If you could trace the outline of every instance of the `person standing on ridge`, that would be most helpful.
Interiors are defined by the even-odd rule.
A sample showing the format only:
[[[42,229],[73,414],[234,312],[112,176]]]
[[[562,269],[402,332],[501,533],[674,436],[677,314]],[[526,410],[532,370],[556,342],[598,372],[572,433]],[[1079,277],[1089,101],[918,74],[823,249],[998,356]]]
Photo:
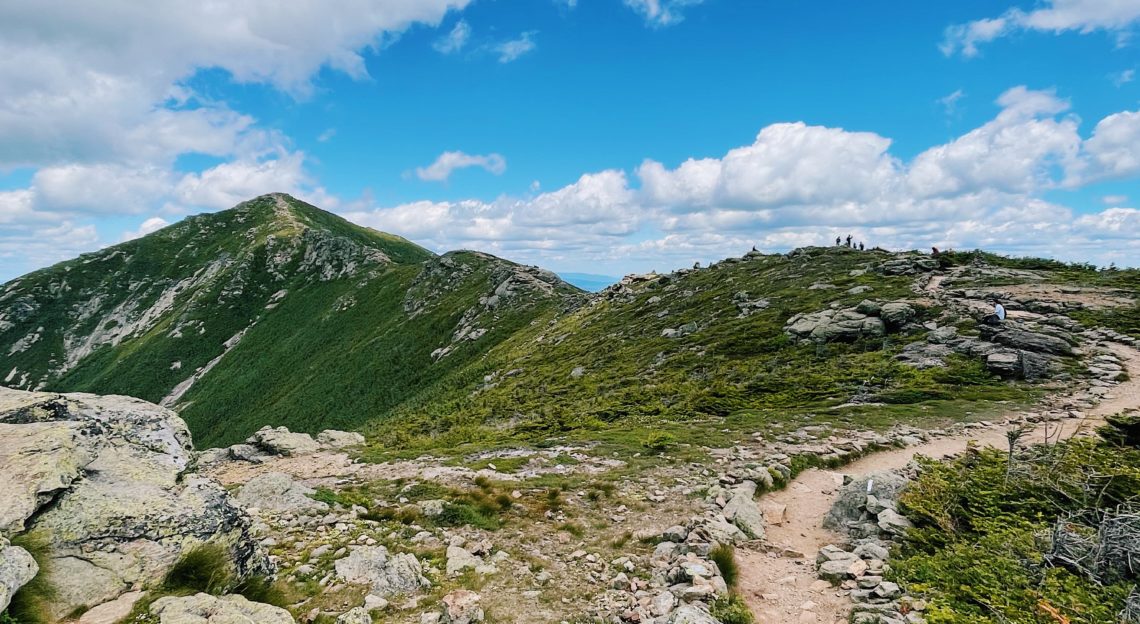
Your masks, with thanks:
[[[864,243],[860,241],[858,247],[860,251],[863,251],[864,249]]]
[[[846,244],[848,248],[852,248],[852,235],[848,234],[846,238]]]
[[[837,236],[836,241],[836,246],[840,246],[841,244],[841,237],[839,236]]]

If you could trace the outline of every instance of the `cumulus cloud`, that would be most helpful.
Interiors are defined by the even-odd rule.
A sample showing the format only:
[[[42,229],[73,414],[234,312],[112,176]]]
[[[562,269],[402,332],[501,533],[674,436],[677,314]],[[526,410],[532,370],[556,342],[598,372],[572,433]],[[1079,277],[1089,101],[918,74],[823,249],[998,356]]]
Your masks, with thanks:
[[[631,8],[643,16],[647,24],[656,27],[668,26],[678,23],[684,19],[683,11],[688,7],[702,4],[705,0],[624,0],[625,5]]]
[[[796,123],[781,123],[763,127],[751,144],[731,149],[720,157],[691,158],[672,167],[654,160],[643,161],[632,178],[618,169],[586,174],[567,187],[525,198],[501,197],[493,201],[418,202],[390,207],[357,207],[346,215],[358,222],[407,235],[438,250],[476,248],[558,268],[596,266],[604,270],[669,268],[740,253],[754,245],[770,251],[810,244],[830,244],[838,234],[889,248],[985,248],[1008,252],[1140,265],[1140,232],[1135,209],[1123,206],[1128,198],[1114,197],[1106,210],[1085,215],[1041,197],[1046,191],[1069,188],[1100,179],[1134,175],[1134,113],[1119,113],[1102,119],[1088,139],[1082,139],[1068,103],[1052,92],[1016,87],[1000,95],[996,117],[962,136],[905,160],[891,153],[891,140],[878,134]]]
[[[346,0],[332,4],[311,0],[296,0],[284,11],[278,4],[249,0],[228,3],[109,0],[98,5],[57,0],[14,0],[0,3],[0,138],[0,169],[29,168],[36,171],[28,188],[0,193],[0,279],[16,275],[11,253],[34,266],[104,242],[91,224],[92,215],[129,215],[158,210],[175,215],[194,208],[221,209],[256,194],[283,189],[333,205],[337,203],[304,175],[304,155],[293,151],[287,138],[258,126],[257,119],[192,91],[189,80],[202,70],[220,70],[236,82],[264,84],[302,99],[312,91],[311,77],[326,68],[358,80],[367,78],[363,51],[379,47],[414,24],[437,25],[450,11],[463,9],[471,0]],[[188,176],[174,169],[177,159],[188,153],[222,158],[223,164]]]
[[[976,56],[979,52],[979,46],[1015,32],[1026,30],[1055,33],[1074,31],[1085,34],[1097,31],[1105,31],[1116,34],[1120,43],[1124,42],[1140,20],[1140,3],[1136,0],[1045,0],[1042,7],[1028,12],[1018,8],[1010,9],[998,17],[981,19],[948,27],[940,48],[945,55],[950,56],[959,53],[966,57]]]
[[[498,56],[499,63],[509,63],[534,50],[537,44],[533,39],[537,33],[536,31],[529,31],[521,33],[518,38],[501,42],[491,47]]]
[[[167,220],[161,217],[152,217],[145,220],[137,229],[125,232],[121,235],[120,242],[124,242],[145,236],[166,227],[171,224]]]
[[[459,151],[445,151],[433,163],[425,167],[416,168],[416,175],[420,180],[438,182],[446,182],[454,171],[465,168],[479,167],[495,175],[500,175],[506,171],[506,161],[501,155],[494,153],[483,155],[472,155]]]

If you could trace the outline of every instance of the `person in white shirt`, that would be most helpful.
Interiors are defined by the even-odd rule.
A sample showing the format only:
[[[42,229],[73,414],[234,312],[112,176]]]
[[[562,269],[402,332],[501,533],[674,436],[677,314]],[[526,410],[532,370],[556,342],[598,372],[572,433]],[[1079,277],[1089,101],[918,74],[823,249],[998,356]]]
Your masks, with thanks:
[[[1006,311],[1003,305],[998,300],[994,307],[994,314],[998,319],[1000,321],[1004,321],[1006,318]]]

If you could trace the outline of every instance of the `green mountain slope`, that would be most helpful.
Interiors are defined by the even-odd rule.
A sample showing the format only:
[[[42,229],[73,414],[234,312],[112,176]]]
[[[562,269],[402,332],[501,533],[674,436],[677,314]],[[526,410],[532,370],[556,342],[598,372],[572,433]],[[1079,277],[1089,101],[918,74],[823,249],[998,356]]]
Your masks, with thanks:
[[[154,234],[39,271],[4,285],[0,291],[0,383],[14,387],[126,394],[177,407],[188,421],[199,445],[230,443],[241,439],[263,424],[283,424],[299,430],[357,426],[426,391],[523,325],[578,301],[581,293],[549,273],[478,253],[458,252],[439,257],[401,238],[362,228],[285,195],[266,195],[219,213],[192,217]]]
[[[449,447],[469,441],[488,444],[571,435],[648,445],[670,432],[676,440],[698,440],[734,429],[752,431],[782,423],[820,422],[827,427],[884,427],[899,422],[949,423],[970,415],[1008,409],[1008,402],[1027,400],[1041,392],[1039,383],[1018,383],[987,367],[985,354],[1000,347],[988,341],[978,321],[991,304],[980,289],[995,288],[1023,294],[1003,295],[1010,310],[1035,310],[1044,314],[1028,328],[1073,340],[1063,320],[1045,322],[1053,312],[1126,331],[1140,301],[1140,271],[1099,271],[1093,267],[1035,260],[1013,260],[989,254],[944,254],[938,263],[919,253],[861,252],[841,247],[802,249],[779,255],[752,253],[697,270],[683,270],[667,275],[630,276],[548,325],[526,327],[455,377],[450,391],[425,395],[427,402],[411,402],[367,429],[380,456],[391,449]],[[797,315],[855,310],[866,300],[905,306],[913,316],[887,323],[883,332],[824,340],[799,339],[787,330]],[[1049,284],[1075,286],[1090,303],[1048,308],[1031,290]],[[933,274],[966,291],[939,289],[936,296],[920,287]],[[1072,357],[1050,357],[1051,374],[1060,374],[1076,365]],[[938,366],[923,362],[928,353],[937,353]]]

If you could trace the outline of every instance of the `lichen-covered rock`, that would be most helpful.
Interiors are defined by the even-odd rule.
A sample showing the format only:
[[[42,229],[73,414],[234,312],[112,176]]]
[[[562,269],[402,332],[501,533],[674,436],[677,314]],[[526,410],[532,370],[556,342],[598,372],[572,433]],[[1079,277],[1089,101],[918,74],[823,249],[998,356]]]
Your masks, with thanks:
[[[764,517],[753,497],[756,487],[754,483],[746,482],[751,484],[750,488],[737,489],[722,511],[724,517],[738,527],[749,537],[753,539],[762,539],[765,534],[765,526]]]
[[[907,483],[905,477],[893,472],[877,472],[855,479],[842,487],[832,507],[824,518],[823,527],[834,530],[843,531],[848,529],[849,524],[868,519],[866,508],[867,497],[870,495],[892,507]]]
[[[136,585],[158,582],[185,551],[204,542],[220,544],[228,551],[240,576],[271,571],[271,564],[250,534],[250,518],[232,502],[225,490],[214,481],[185,472],[193,456],[189,432],[181,419],[172,411],[129,397],[70,394],[28,393],[0,388],[0,449],[21,449],[19,456],[0,451],[0,473],[17,486],[3,489],[14,501],[5,515],[8,530],[38,530],[49,538],[47,547],[58,589],[52,605],[53,616],[59,617],[81,606],[97,605],[114,599]],[[65,469],[53,472],[40,469],[56,456]],[[53,489],[44,485],[60,483],[67,480],[64,488]],[[29,461],[27,455],[37,456],[38,464]]]
[[[334,565],[337,575],[346,582],[370,585],[372,593],[383,597],[416,593],[430,586],[430,582],[423,576],[421,564],[415,556],[407,553],[392,555],[382,546],[354,548],[347,557],[337,560]]]
[[[334,430],[326,430],[319,433],[316,437],[316,442],[322,447],[333,449],[343,449],[362,445],[366,442],[363,435],[359,433]]]
[[[159,598],[150,607],[150,613],[159,618],[160,624],[295,624],[293,617],[284,609],[265,604],[250,601],[239,595],[229,595],[218,597],[200,593],[193,596]]]
[[[272,428],[267,426],[254,433],[246,442],[269,454],[287,456],[305,455],[317,452],[321,445],[308,434],[291,432],[285,427]]]
[[[915,318],[916,312],[912,306],[904,302],[890,302],[882,305],[880,309],[879,316],[888,327],[900,327]]]
[[[442,608],[440,620],[441,624],[470,624],[483,621],[485,612],[479,606],[480,594],[469,590],[459,589],[451,592],[442,599]]]
[[[336,624],[372,624],[372,619],[368,610],[364,607],[357,607],[337,617]]]
[[[463,548],[456,546],[448,546],[446,553],[446,571],[449,576],[457,575],[468,569],[475,569],[482,563],[480,559]]]
[[[277,472],[273,472],[260,475],[251,479],[239,488],[235,497],[235,501],[248,508],[256,508],[268,511],[279,512],[324,512],[328,510],[328,504],[309,497],[315,490],[303,484],[295,482],[290,475]]]
[[[32,580],[38,572],[39,568],[32,556],[23,548],[9,545],[7,541],[0,537],[0,613],[6,609],[16,591]]]
[[[711,614],[704,610],[693,604],[685,604],[673,611],[666,620],[666,624],[721,624]]]

